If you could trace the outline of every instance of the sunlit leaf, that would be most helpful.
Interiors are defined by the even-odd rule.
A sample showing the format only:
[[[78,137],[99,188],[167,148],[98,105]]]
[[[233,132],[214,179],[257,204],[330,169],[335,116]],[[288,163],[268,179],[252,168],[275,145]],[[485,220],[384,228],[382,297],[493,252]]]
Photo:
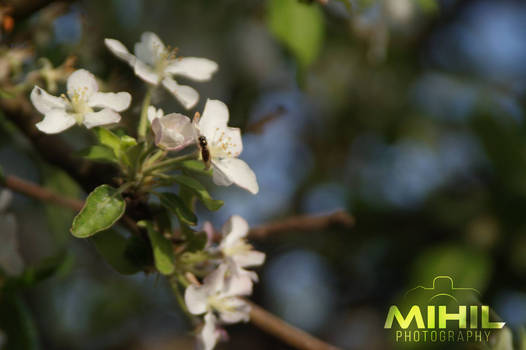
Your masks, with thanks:
[[[142,221],[138,223],[138,225],[147,229],[148,235],[152,245],[154,259],[155,265],[157,269],[161,274],[168,275],[172,274],[175,270],[175,259],[172,244],[169,240],[164,237],[162,233],[154,229],[151,223],[146,221]]]
[[[118,162],[118,160],[115,155],[114,151],[110,148],[106,146],[102,145],[95,145],[83,150],[77,153],[83,157],[90,160],[102,162],[107,162],[111,163]]]
[[[84,206],[80,212],[75,218],[71,230],[72,234],[76,237],[81,238],[89,237],[99,232],[110,228],[124,214],[126,205],[118,190],[108,185],[101,185],[94,190],[88,197]]]
[[[322,11],[317,4],[308,4],[302,3],[296,0],[268,0],[267,11],[267,22],[271,32],[295,57],[301,68],[305,68],[312,64],[319,54],[323,43],[325,27],[324,26],[324,20]]]

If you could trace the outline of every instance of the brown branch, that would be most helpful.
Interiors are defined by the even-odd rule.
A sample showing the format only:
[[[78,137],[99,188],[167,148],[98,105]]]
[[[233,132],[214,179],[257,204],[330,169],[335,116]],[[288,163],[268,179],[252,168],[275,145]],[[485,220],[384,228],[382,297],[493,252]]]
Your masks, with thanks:
[[[337,211],[327,215],[312,216],[308,215],[295,216],[279,221],[266,224],[252,228],[249,232],[249,238],[261,239],[271,235],[286,232],[303,231],[322,231],[334,227],[351,228],[354,224],[354,219],[351,215],[344,211]]]
[[[261,117],[256,121],[246,126],[245,131],[247,133],[253,133],[258,134],[262,133],[265,126],[269,123],[282,116],[287,110],[282,106],[278,106],[275,110]]]
[[[19,21],[25,19],[29,17],[40,10],[46,7],[52,3],[58,1],[52,0],[27,0],[23,1],[14,1],[8,2],[8,5],[12,6],[13,9],[12,14],[15,19]],[[72,2],[75,0],[61,0],[57,2]]]
[[[83,207],[85,202],[77,199],[65,197],[31,182],[19,178],[15,176],[6,176],[4,179],[3,185],[15,192],[43,201],[59,205],[63,207],[71,209],[75,211],[80,211]],[[122,223],[134,234],[140,234],[140,230],[133,219],[126,215],[121,218]]]
[[[79,212],[83,206],[83,201],[76,199],[64,197],[33,183],[26,181],[14,176],[6,176],[4,180],[4,186],[14,191],[39,200],[53,203]]]
[[[247,300],[251,307],[250,316],[250,322],[259,328],[272,335],[282,340],[289,345],[302,350],[337,350],[338,348],[323,341],[297,328],[292,326],[255,304]]]

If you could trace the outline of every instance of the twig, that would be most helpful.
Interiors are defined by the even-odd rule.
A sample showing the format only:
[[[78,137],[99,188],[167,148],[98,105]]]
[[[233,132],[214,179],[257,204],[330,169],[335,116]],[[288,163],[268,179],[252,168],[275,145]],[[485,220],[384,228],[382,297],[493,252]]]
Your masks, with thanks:
[[[256,121],[250,124],[245,128],[245,132],[258,134],[262,133],[265,126],[270,122],[271,122],[280,117],[286,112],[286,109],[282,106],[278,106],[275,110],[261,117]]]
[[[26,181],[14,176],[5,176],[4,186],[14,191],[39,200],[53,203],[79,212],[83,206],[83,201],[71,198],[64,197],[33,183]]]
[[[15,176],[5,176],[3,184],[4,186],[14,191],[39,200],[56,204],[66,208],[72,209],[76,211],[80,211],[84,205],[84,202],[80,200],[66,197],[60,195],[40,186],[31,182],[21,179]],[[140,234],[140,230],[133,219],[126,215],[121,218],[122,223],[134,234]]]
[[[309,215],[295,216],[279,221],[255,227],[250,230],[249,233],[249,238],[261,239],[271,235],[285,232],[302,231],[321,231],[333,227],[351,228],[354,224],[354,219],[351,215],[344,211],[337,211],[327,215],[311,216]]]
[[[255,304],[247,300],[251,307],[250,316],[251,323],[268,333],[282,340],[289,345],[302,350],[337,350],[338,348],[323,341],[299,329],[288,324],[284,321],[277,317]]]
[[[52,0],[27,0],[25,1],[19,1],[15,2],[15,1],[10,2],[13,8],[13,16],[17,21],[22,20],[28,17],[47,6],[54,2],[72,2],[75,0],[62,0],[58,1]]]

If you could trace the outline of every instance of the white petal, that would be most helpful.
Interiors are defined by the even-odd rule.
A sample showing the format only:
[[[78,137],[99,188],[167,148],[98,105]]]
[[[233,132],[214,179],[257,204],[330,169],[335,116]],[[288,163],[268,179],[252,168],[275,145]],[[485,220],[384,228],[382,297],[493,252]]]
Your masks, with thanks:
[[[36,124],[36,127],[41,131],[48,134],[54,134],[59,133],[69,128],[74,125],[76,121],[73,115],[67,113],[62,109],[54,109],[47,113],[42,121]]]
[[[166,89],[171,92],[184,107],[184,108],[189,109],[193,108],[198,101],[199,97],[198,92],[194,89],[188,86],[184,85],[180,85],[174,80],[170,78],[164,78],[162,82]]]
[[[148,119],[150,123],[153,123],[153,120],[157,118],[161,118],[164,114],[164,112],[161,108],[157,109],[153,106],[151,104],[148,108],[147,113]]]
[[[131,102],[131,96],[128,92],[109,93],[105,93],[97,92],[89,98],[88,105],[91,107],[109,108],[119,112],[126,110],[129,106]]]
[[[157,86],[161,78],[150,66],[143,62],[139,60],[136,60],[134,66],[134,71],[137,76],[143,80],[149,83]]]
[[[233,260],[229,259],[231,262],[227,264],[230,266],[230,272],[229,276],[225,282],[225,286],[223,292],[225,296],[243,296],[252,294],[253,286],[253,280],[249,272],[241,269],[237,266]]]
[[[98,126],[106,125],[120,122],[121,116],[111,109],[106,108],[98,112],[87,113],[84,117],[83,124],[89,129]]]
[[[250,318],[250,305],[246,303],[246,302],[239,298],[229,298],[225,303],[228,307],[228,309],[233,311],[228,311],[220,312],[220,318],[223,322],[231,324],[243,321],[247,322]]]
[[[71,100],[76,97],[82,99],[80,100],[88,101],[91,96],[98,91],[98,85],[94,75],[88,71],[84,69],[79,69],[72,73],[69,77],[67,81],[67,93]]]
[[[216,131],[226,129],[229,118],[229,112],[227,106],[222,102],[218,100],[214,100],[208,99],[205,106],[201,117],[198,123],[198,125],[201,135],[205,136],[207,139],[212,140],[215,138]]]
[[[195,315],[202,314],[206,312],[208,308],[207,299],[209,295],[207,289],[202,286],[191,285],[186,288],[185,293],[185,303],[187,307],[189,312]]]
[[[156,64],[159,59],[161,59],[165,49],[164,45],[157,35],[151,32],[146,32],[141,35],[141,41],[135,44],[134,52],[138,59],[152,66]]]
[[[240,267],[250,267],[259,266],[263,264],[265,260],[265,254],[261,252],[253,250],[251,250],[232,256],[232,257],[235,261]]]
[[[51,95],[44,90],[37,86],[35,86],[32,91],[30,97],[31,101],[35,107],[40,113],[45,114],[49,112],[53,109],[65,109],[68,103],[62,98]]]
[[[217,158],[236,157],[240,155],[243,149],[240,129],[230,127],[222,128],[217,128],[211,132],[211,136],[207,138],[210,146],[212,158]]]
[[[226,248],[231,247],[248,234],[249,228],[247,221],[238,215],[233,215],[227,221],[222,228],[222,232],[224,237],[221,243],[221,247]]]
[[[205,81],[210,80],[213,74],[217,71],[218,67],[217,63],[208,59],[204,58],[190,57],[183,58],[177,59],[170,63],[165,70],[168,74],[169,73],[182,76],[198,81]]]
[[[222,186],[228,186],[233,183],[242,188],[254,194],[258,194],[259,188],[256,177],[256,176],[250,167],[243,161],[237,158],[226,158],[222,159],[212,159],[212,164],[214,168],[213,175],[213,180],[215,184]]]
[[[203,350],[212,350],[217,343],[221,335],[220,331],[217,328],[217,318],[210,312],[205,315],[204,320],[204,325],[197,337],[198,341],[198,349]]]
[[[114,39],[106,38],[104,42],[107,48],[116,56],[122,60],[123,60],[132,66],[134,65],[136,59],[120,41]]]
[[[159,118],[154,118],[152,125],[152,129],[155,135],[155,143],[160,147],[173,151],[178,151],[195,142],[195,129],[189,118],[181,114],[172,113]]]
[[[224,287],[225,281],[225,275],[229,267],[225,264],[221,264],[211,273],[205,277],[203,285],[208,291],[210,295],[222,291]]]
[[[2,243],[0,246],[0,268],[9,275],[18,275],[23,272],[24,264],[19,252],[18,241],[16,230],[16,220],[13,214],[4,214],[0,216],[0,240]]]

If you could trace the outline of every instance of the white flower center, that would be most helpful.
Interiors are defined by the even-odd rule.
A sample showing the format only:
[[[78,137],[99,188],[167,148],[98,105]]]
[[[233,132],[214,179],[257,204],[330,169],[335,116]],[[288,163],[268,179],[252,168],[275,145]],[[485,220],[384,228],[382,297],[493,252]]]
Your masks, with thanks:
[[[233,256],[247,252],[252,250],[253,248],[252,246],[243,239],[241,239],[232,245],[223,249],[223,254],[227,256]]]
[[[85,88],[80,88],[75,90],[69,102],[71,107],[71,111],[75,116],[77,123],[82,124],[85,114],[92,113],[93,109],[88,105],[87,87],[83,87]]]
[[[233,157],[233,149],[236,145],[232,142],[232,138],[230,136],[226,136],[225,132],[220,130],[219,128],[216,128],[216,135],[220,134],[219,137],[216,136],[213,143],[210,147],[210,152],[212,157]]]

